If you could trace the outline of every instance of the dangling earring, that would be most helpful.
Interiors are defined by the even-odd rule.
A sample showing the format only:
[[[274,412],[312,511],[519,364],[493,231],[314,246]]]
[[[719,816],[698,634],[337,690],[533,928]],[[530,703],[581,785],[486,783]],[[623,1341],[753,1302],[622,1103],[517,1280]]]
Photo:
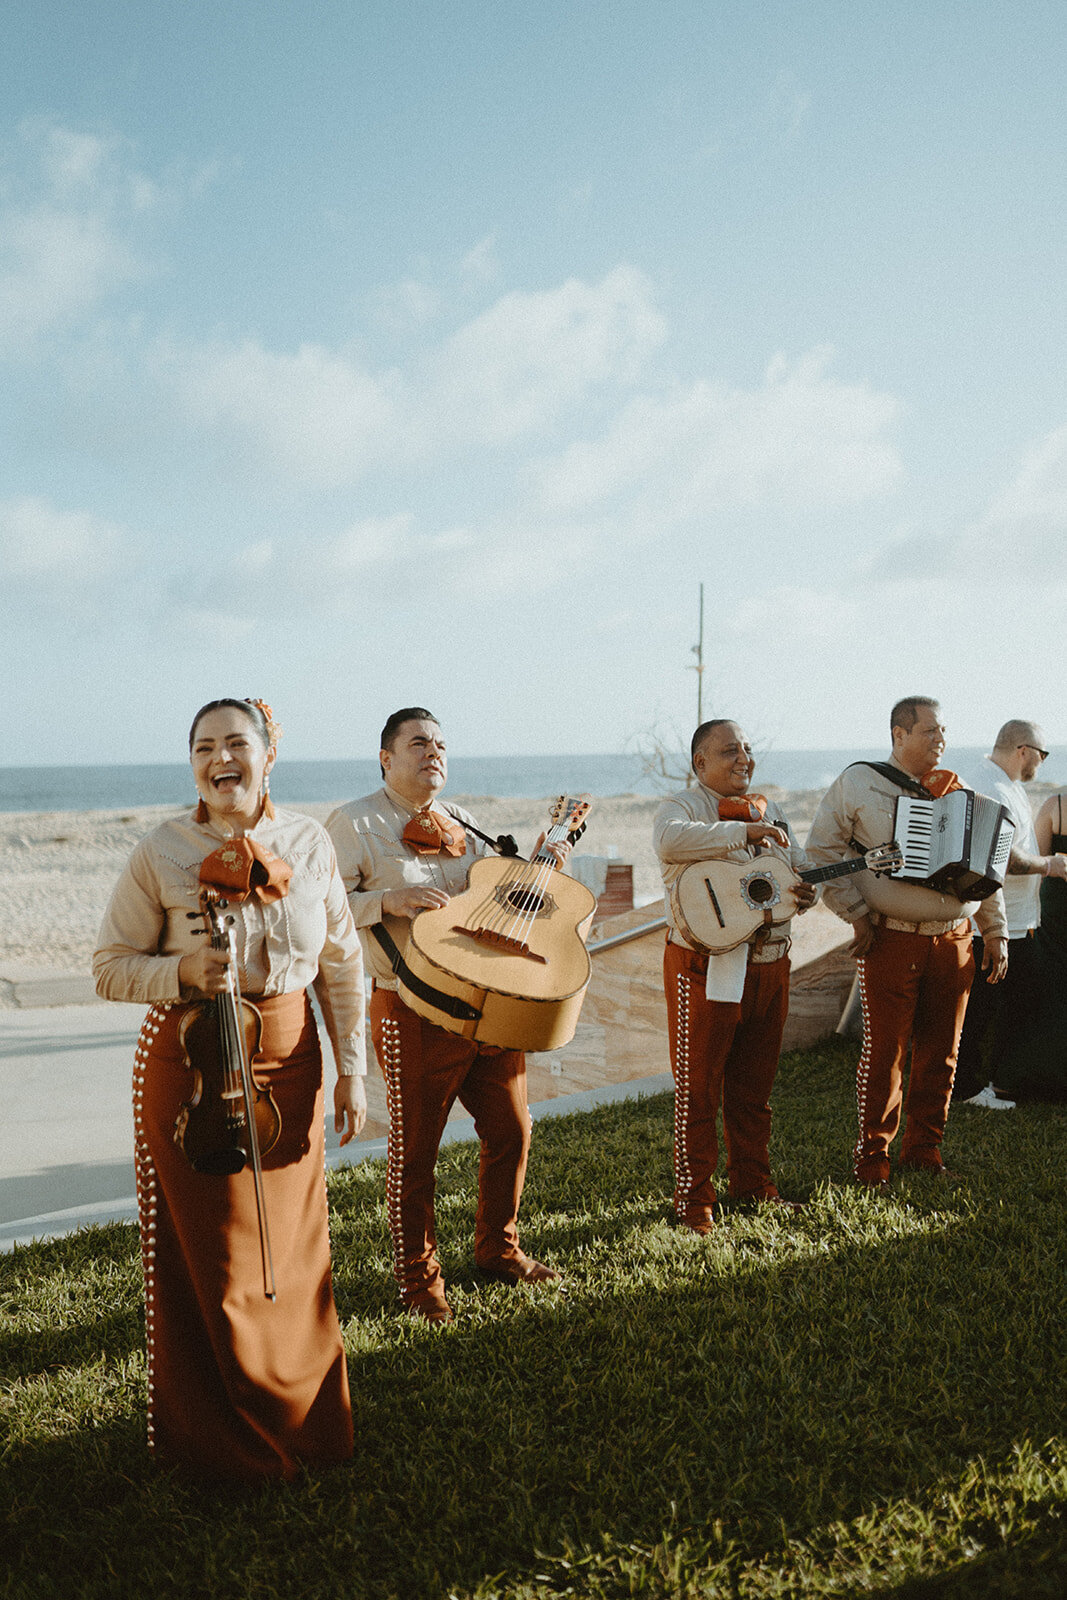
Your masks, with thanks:
[[[201,796],[198,802],[194,816],[194,820],[198,823],[205,824],[210,820],[208,809],[205,802]]]
[[[269,793],[269,774],[265,773],[263,787],[263,797],[262,814],[269,819],[274,819],[276,814],[274,806]]]

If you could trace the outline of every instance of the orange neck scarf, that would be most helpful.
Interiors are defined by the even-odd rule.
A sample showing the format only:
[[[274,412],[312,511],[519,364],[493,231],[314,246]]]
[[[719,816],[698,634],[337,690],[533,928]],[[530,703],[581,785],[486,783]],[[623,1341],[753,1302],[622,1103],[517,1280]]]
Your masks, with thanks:
[[[434,812],[427,806],[415,814],[408,822],[401,835],[402,841],[419,854],[436,854],[441,853],[457,858],[466,854],[466,835],[461,825],[452,823]]]
[[[935,798],[941,798],[946,794],[955,790],[961,789],[963,785],[957,774],[948,769],[933,769],[918,780],[929,793]]]
[[[720,820],[741,820],[747,822],[761,821],[765,814],[767,803],[766,798],[758,793],[739,797],[725,797],[719,800],[718,814]]]
[[[198,878],[202,885],[217,891],[230,901],[239,902],[253,894],[263,903],[280,900],[287,896],[292,875],[291,866],[267,848],[245,835],[228,841],[203,860]]]

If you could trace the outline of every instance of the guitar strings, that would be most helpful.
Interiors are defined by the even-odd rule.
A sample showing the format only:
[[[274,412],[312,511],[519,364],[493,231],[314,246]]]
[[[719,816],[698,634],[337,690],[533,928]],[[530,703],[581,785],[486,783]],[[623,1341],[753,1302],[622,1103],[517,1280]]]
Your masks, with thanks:
[[[526,867],[525,875],[513,886],[509,885],[501,905],[505,920],[504,932],[506,936],[524,942],[543,904],[543,897],[554,871],[554,862],[539,853]],[[567,826],[560,824],[548,830],[544,845],[559,842],[567,836]],[[509,926],[505,923],[508,907],[515,913]]]
[[[531,861],[522,863],[512,876],[504,878],[482,904],[482,927],[502,937],[524,942],[543,903],[543,897],[555,867],[553,860],[540,854]],[[568,836],[569,828],[565,822],[549,828],[544,844],[561,842]]]

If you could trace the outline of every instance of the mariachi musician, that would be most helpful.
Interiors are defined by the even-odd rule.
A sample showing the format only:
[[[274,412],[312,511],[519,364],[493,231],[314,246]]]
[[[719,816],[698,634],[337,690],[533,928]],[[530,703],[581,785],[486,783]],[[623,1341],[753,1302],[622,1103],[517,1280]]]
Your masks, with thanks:
[[[1007,925],[1001,889],[981,902],[967,902],[919,883],[863,874],[826,887],[825,903],[855,930],[850,952],[857,958],[863,1013],[863,1046],[857,1068],[858,1137],[853,1156],[855,1181],[878,1192],[890,1185],[890,1147],[905,1115],[899,1165],[942,1178],[946,1173],[941,1151],[961,1030],[974,967],[970,918],[972,914],[984,940],[983,968],[990,983],[999,982],[1007,966]],[[828,789],[817,810],[805,848],[815,864],[884,843],[893,837],[897,802],[902,794],[938,799],[963,786],[955,772],[937,767],[946,743],[938,701],[913,695],[897,702],[890,715],[892,749],[888,762],[851,764]],[[911,1064],[906,1103],[903,1094],[903,1070],[910,1043]]]
[[[240,1480],[294,1476],[302,1463],[329,1464],[351,1456],[353,1434],[346,1363],[332,1292],[324,1165],[322,1053],[306,988],[314,984],[328,1026],[339,1073],[334,1095],[335,1125],[345,1144],[362,1128],[366,1117],[363,961],[332,847],[321,825],[301,814],[273,807],[267,787],[279,732],[266,703],[223,698],[198,711],[190,732],[190,758],[200,801],[196,808],[161,824],[136,847],[111,897],[92,965],[103,998],[148,1003],[133,1070],[136,1171],[146,1298],[150,1449],[158,1462]],[[266,1138],[252,1139],[227,1071],[227,1023],[248,1024],[243,1063],[254,1083],[257,1113],[266,1099],[273,1108]],[[204,906],[214,911],[228,937],[217,944],[206,931]]]
[[[438,1324],[453,1319],[436,1250],[434,1211],[435,1163],[447,1117],[456,1099],[472,1114],[481,1147],[474,1259],[488,1277],[513,1285],[548,1283],[559,1276],[553,1269],[527,1256],[519,1246],[517,1216],[529,1151],[531,1122],[527,1103],[524,1053],[485,1045],[460,1036],[417,1014],[399,995],[391,952],[402,952],[411,920],[419,911],[441,907],[464,889],[471,863],[489,850],[467,812],[439,800],[447,779],[446,746],[438,720],[423,707],[405,707],[390,715],[381,733],[379,757],[384,784],[380,789],[335,811],[327,823],[374,983],[370,1011],[373,1042],[386,1084],[389,1113],[387,1212],[402,1306],[410,1314]],[[559,866],[571,848],[565,843],[544,846]]]
[[[748,793],[755,766],[751,746],[736,721],[715,719],[702,723],[693,735],[690,759],[699,784],[664,800],[654,820],[654,842],[668,896],[664,976],[672,1070],[675,1079],[674,1208],[680,1223],[701,1237],[712,1231],[716,1195],[713,1180],[719,1154],[717,1124],[721,1103],[731,1200],[772,1203],[799,1210],[799,1203],[783,1200],[771,1178],[768,1149],[771,1124],[769,1099],[777,1068],[789,996],[789,923],[778,924],[769,936],[762,927],[737,948],[721,955],[692,947],[671,907],[669,891],[689,865],[714,858],[743,862],[767,850],[796,870],[805,863],[781,811],[762,796]],[[800,881],[790,891],[800,912],[814,902],[815,889]]]

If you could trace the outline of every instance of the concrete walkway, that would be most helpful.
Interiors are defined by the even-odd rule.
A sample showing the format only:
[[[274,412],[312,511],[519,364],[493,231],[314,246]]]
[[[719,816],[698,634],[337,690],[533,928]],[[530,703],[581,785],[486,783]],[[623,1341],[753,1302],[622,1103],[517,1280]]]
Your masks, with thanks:
[[[80,1227],[136,1218],[130,1086],[135,1045],[145,1009],[142,1005],[96,1004],[0,1011],[0,1093],[5,1112],[0,1124],[0,1250],[68,1233]],[[670,1088],[669,1073],[565,1096],[531,1106],[533,1116],[562,1115]],[[327,1120],[327,1166],[385,1157],[386,1139],[373,1137],[340,1150],[330,1116]],[[460,1115],[449,1123],[443,1143],[474,1138],[472,1119]],[[333,1082],[333,1067],[327,1044],[326,1083]]]
[[[91,1001],[91,980],[82,975],[5,968],[0,973],[16,1006],[0,1010],[0,1091],[5,1114],[0,1121],[0,1250],[90,1225],[136,1217],[130,1089],[135,1046],[145,1007]],[[527,1057],[532,1117],[561,1116],[670,1089],[662,988],[662,925],[656,905],[615,917],[598,927],[592,980],[574,1040],[561,1051]],[[802,1048],[835,1029],[851,983],[853,967],[843,950],[848,931],[821,906],[796,922],[790,1010],[784,1049]],[[327,1166],[385,1156],[388,1123],[383,1080],[372,1060],[368,1082],[369,1116],[365,1139],[340,1151],[329,1114],[326,1129]],[[474,1138],[473,1123],[457,1105],[447,1126],[444,1143]],[[335,1067],[324,1039],[326,1083],[332,1085]]]

